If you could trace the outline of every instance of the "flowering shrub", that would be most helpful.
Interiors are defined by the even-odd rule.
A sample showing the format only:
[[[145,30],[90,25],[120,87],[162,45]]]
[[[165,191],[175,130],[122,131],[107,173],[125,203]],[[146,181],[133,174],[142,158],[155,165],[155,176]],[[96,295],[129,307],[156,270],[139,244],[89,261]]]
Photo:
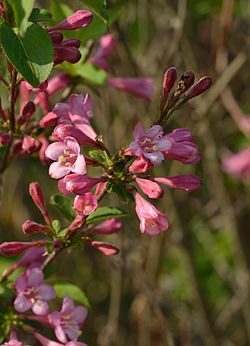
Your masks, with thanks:
[[[137,123],[132,134],[131,142],[111,153],[98,130],[92,127],[91,120],[93,116],[91,93],[81,94],[71,93],[54,104],[52,97],[58,90],[62,90],[71,83],[70,75],[56,71],[51,79],[50,75],[52,68],[66,62],[74,64],[81,60],[81,42],[75,38],[64,38],[62,31],[82,30],[91,24],[93,13],[88,10],[79,10],[53,26],[37,24],[51,19],[49,12],[34,8],[26,9],[25,17],[20,21],[19,5],[4,0],[1,4],[1,18],[0,35],[4,58],[9,71],[0,78],[9,88],[9,108],[1,108],[0,131],[1,157],[0,170],[2,174],[16,158],[39,154],[41,162],[47,164],[50,177],[58,181],[59,194],[52,197],[53,203],[64,215],[68,223],[54,219],[48,210],[42,187],[38,182],[30,182],[29,194],[43,216],[44,223],[26,219],[21,227],[28,237],[26,242],[5,242],[0,245],[0,253],[5,256],[22,255],[14,264],[2,273],[1,281],[4,294],[0,296],[3,303],[0,314],[0,337],[3,345],[23,345],[22,341],[18,339],[17,332],[21,331],[37,340],[42,345],[57,345],[80,346],[86,344],[78,340],[88,313],[88,302],[85,296],[81,305],[76,305],[68,293],[58,294],[56,283],[48,284],[43,272],[59,253],[85,245],[90,246],[110,257],[119,253],[119,249],[111,243],[95,240],[97,235],[108,235],[119,232],[122,226],[120,219],[128,214],[119,208],[99,205],[100,200],[107,194],[116,193],[121,200],[132,203],[139,220],[138,227],[142,233],[154,236],[168,229],[169,223],[165,212],[158,210],[150,200],[161,199],[164,194],[163,185],[179,190],[192,191],[201,187],[200,179],[192,174],[180,174],[173,176],[155,177],[152,168],[161,165],[164,160],[176,160],[185,165],[195,165],[200,159],[199,150],[190,131],[184,127],[168,131],[168,121],[172,114],[186,102],[207,90],[211,84],[211,78],[206,76],[194,84],[194,74],[188,70],[177,81],[177,71],[173,66],[164,73],[159,117],[152,120],[151,126],[146,130],[141,122]],[[154,83],[149,77],[125,78],[111,76],[107,78],[107,85],[149,101],[152,95]],[[95,66],[109,74],[109,56],[114,53],[117,42],[111,33],[100,37],[99,46],[93,54],[86,55],[84,63]],[[54,331],[56,341],[51,340],[32,325],[31,321]],[[51,303],[57,297],[62,298],[62,309],[52,311]],[[12,281],[9,275],[21,268],[21,273]],[[41,240],[30,240],[29,236],[41,233]],[[44,114],[39,117],[39,106]],[[10,42],[16,43],[14,48],[10,46]]]

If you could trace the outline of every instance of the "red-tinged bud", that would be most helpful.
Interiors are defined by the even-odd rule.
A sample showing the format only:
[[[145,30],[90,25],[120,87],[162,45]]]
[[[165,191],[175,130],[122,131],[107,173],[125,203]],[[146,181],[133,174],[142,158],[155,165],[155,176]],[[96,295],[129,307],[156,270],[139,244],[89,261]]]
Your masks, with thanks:
[[[23,148],[24,153],[29,154],[31,154],[40,150],[41,145],[40,141],[28,135],[24,137],[22,145],[22,150]]]
[[[23,141],[19,140],[15,140],[12,148],[12,153],[14,156],[21,155],[23,152],[22,147]]]
[[[79,10],[74,13],[66,18],[65,20],[53,27],[48,29],[47,31],[62,30],[73,30],[85,27],[91,23],[93,16],[93,15],[90,11],[86,10]]]
[[[23,232],[26,234],[31,234],[36,233],[47,232],[48,230],[47,226],[42,225],[30,220],[27,220],[23,223],[22,228]]]
[[[62,46],[66,46],[79,48],[81,44],[81,41],[77,39],[71,38],[70,39],[64,40],[61,44]]]
[[[113,218],[113,219],[106,220],[101,223],[97,226],[92,229],[91,231],[93,234],[102,235],[108,235],[119,232],[120,228],[121,230],[122,222],[118,219]]]
[[[101,143],[96,141],[92,139],[86,135],[79,129],[71,125],[67,125],[61,124],[57,126],[56,126],[53,132],[53,137],[58,140],[63,142],[66,137],[71,137],[75,138],[79,145],[84,145],[98,147],[102,147]]]
[[[111,244],[105,242],[97,241],[91,241],[93,240],[89,238],[85,240],[92,246],[101,252],[108,256],[112,256],[117,254],[121,251],[118,248]]]
[[[56,125],[58,121],[58,116],[57,114],[53,112],[50,112],[48,113],[40,120],[39,125],[44,128],[45,128]]]
[[[46,206],[44,196],[41,188],[38,182],[31,182],[29,186],[29,193],[37,207],[38,207],[44,217],[47,224],[50,224],[51,222]]]
[[[164,137],[169,138],[175,141],[176,142],[185,142],[183,141],[193,142],[193,138],[192,134],[189,129],[183,128],[178,128],[176,129],[175,129],[171,132],[164,136]]]
[[[39,138],[40,144],[41,142],[41,147],[39,151],[39,155],[41,162],[45,163],[46,164],[50,163],[51,161],[51,160],[47,158],[45,154],[46,150],[49,145],[49,143],[47,139],[42,135]]]
[[[212,84],[212,80],[210,77],[206,76],[204,77],[203,77],[187,92],[186,97],[189,100],[197,96],[198,96],[204,92],[209,89]]]
[[[81,58],[81,54],[79,50],[75,47],[71,46],[55,45],[57,46],[54,46],[55,51],[54,60],[54,65],[56,65],[62,62],[63,61],[67,61],[73,64],[78,62]]]
[[[26,103],[23,108],[22,113],[22,118],[23,116],[24,120],[26,120],[34,113],[36,109],[35,104],[31,101],[30,101]]]
[[[12,137],[11,136],[9,133],[0,133],[0,145],[3,145],[4,146],[10,143]]]
[[[177,78],[177,72],[175,67],[171,67],[165,72],[163,80],[163,94],[162,96],[164,100],[166,100],[168,96],[169,93],[173,87]]]
[[[148,179],[144,179],[136,177],[135,179],[137,183],[145,194],[150,198],[155,199],[161,198],[163,196],[164,192],[160,186],[155,182]]]
[[[171,176],[173,177],[161,178],[162,177],[153,179],[158,182],[166,185],[172,188],[182,190],[189,191],[193,191],[197,189],[201,186],[201,181],[197,176],[190,174],[180,174],[182,175]]]
[[[68,227],[67,230],[67,234],[71,233],[72,232],[77,229],[80,229],[85,223],[85,219],[83,215],[79,215],[79,213]]]
[[[43,247],[46,245],[46,241],[36,241],[32,242],[5,242],[0,245],[0,253],[5,256],[13,256],[22,253],[26,250],[33,247]]]
[[[153,165],[150,161],[146,159],[141,156],[142,157],[137,158],[132,164],[129,168],[129,171],[133,173],[144,173],[153,167]]]
[[[63,40],[63,34],[59,32],[55,31],[50,31],[52,32],[49,32],[50,37],[53,44],[58,44],[62,42]]]
[[[195,76],[194,78],[194,73],[191,71],[189,70],[187,71],[182,75],[181,80],[181,82],[182,80],[185,86],[185,90],[187,90],[194,84]]]

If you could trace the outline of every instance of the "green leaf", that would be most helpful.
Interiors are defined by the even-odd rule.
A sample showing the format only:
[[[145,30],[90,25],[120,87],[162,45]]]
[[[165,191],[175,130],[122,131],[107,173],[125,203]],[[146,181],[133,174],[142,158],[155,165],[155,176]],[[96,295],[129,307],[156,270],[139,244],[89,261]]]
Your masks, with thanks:
[[[13,290],[12,290],[4,285],[5,284],[0,284],[0,297],[7,298],[9,298],[13,296],[14,294]]]
[[[71,221],[75,218],[75,214],[72,208],[72,203],[65,197],[61,195],[57,194],[51,196],[50,203],[56,207],[64,216],[66,218]]]
[[[110,188],[109,186],[109,191],[115,192],[122,201],[133,202],[134,202],[134,198],[132,194],[128,191],[127,191],[125,187],[118,184],[111,184]]]
[[[52,286],[54,287],[54,288],[58,297],[60,298],[64,298],[65,296],[69,296],[76,302],[84,305],[89,308],[90,306],[89,300],[88,299],[84,292],[77,286],[73,284],[66,282],[58,282]]]
[[[61,229],[61,224],[59,220],[55,219],[52,221],[52,226],[56,233],[59,233]]]
[[[102,85],[106,82],[107,74],[105,71],[92,64],[88,63],[78,65],[76,71],[77,75],[88,80],[89,81],[97,85]]]
[[[80,1],[89,8],[94,11],[96,15],[97,15],[103,20],[105,24],[108,24],[108,12],[105,5],[106,1],[104,0],[78,0]]]
[[[105,155],[104,157],[103,151],[96,149],[92,149],[94,150],[90,150],[88,153],[89,156],[94,159],[100,162],[106,162]]]
[[[54,55],[51,41],[48,34],[37,24],[30,23],[23,37],[21,38],[15,33],[13,29],[9,27],[6,23],[2,23],[0,27],[0,38],[3,50],[9,61],[13,64],[16,69],[24,78],[27,82],[28,81],[34,88],[47,79],[53,66]]]
[[[48,21],[52,20],[52,15],[47,9],[33,8],[33,9],[30,15],[29,20],[31,22],[37,22]]]
[[[88,224],[94,223],[95,222],[104,220],[112,218],[119,218],[127,216],[127,213],[124,211],[118,208],[114,207],[99,207],[92,213],[87,217],[86,222]]]
[[[8,0],[8,1],[12,8],[14,15],[15,20],[15,24],[18,28],[20,33],[23,35],[25,32],[27,28],[28,24],[28,20],[33,8],[34,2],[34,0]]]

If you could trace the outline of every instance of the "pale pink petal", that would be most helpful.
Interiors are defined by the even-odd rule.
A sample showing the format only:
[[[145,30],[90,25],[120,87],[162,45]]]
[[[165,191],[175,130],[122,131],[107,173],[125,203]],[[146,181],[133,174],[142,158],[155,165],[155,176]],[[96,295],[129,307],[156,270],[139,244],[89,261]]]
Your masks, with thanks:
[[[80,147],[78,143],[75,139],[76,138],[70,137],[66,137],[64,141],[65,145],[66,143],[67,149],[72,150],[75,154],[79,155],[80,151]]]
[[[40,295],[43,299],[47,300],[54,299],[56,297],[56,293],[53,287],[47,284],[41,284],[43,285],[39,286],[38,291],[38,295]]]
[[[85,159],[83,155],[78,155],[77,159],[74,164],[74,165],[71,170],[72,172],[80,174],[85,174],[86,172],[86,163]]]
[[[66,296],[65,298],[64,296],[61,312],[63,314],[69,314],[73,313],[74,309],[74,304],[72,298],[68,296]]]
[[[16,310],[16,311],[21,312],[25,312],[29,310],[32,306],[32,304],[29,299],[28,299],[22,294],[18,294],[14,302],[14,306]]]
[[[61,326],[62,325],[57,324],[59,325],[56,325],[55,330],[55,334],[57,338],[60,342],[65,343],[67,342],[67,339],[63,329]]]
[[[83,306],[79,306],[75,307],[73,315],[73,319],[79,324],[82,324],[85,320],[88,314],[88,309]]]
[[[66,144],[61,142],[56,142],[51,144],[46,148],[45,154],[46,156],[54,161],[57,161],[58,159],[64,152],[67,148]]]
[[[48,303],[44,300],[36,300],[36,301],[32,307],[32,310],[34,314],[43,316],[47,314],[49,308]]]
[[[44,279],[44,276],[42,270],[38,268],[32,268],[34,269],[30,270],[28,277],[28,285],[31,286],[37,286],[43,283]]]
[[[54,162],[50,165],[49,170],[49,174],[52,178],[57,179],[59,179],[70,173],[71,169],[71,167],[67,167],[65,166],[60,162]]]

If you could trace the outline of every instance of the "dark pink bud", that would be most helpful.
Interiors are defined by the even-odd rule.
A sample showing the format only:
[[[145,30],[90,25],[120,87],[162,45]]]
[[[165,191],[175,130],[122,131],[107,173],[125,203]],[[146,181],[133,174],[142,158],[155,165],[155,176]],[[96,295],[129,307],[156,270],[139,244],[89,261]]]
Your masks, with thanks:
[[[188,191],[193,191],[197,189],[201,186],[201,181],[197,176],[190,174],[180,174],[182,175],[178,175],[166,178],[155,178],[154,180],[158,182],[166,185],[172,188]]]
[[[177,78],[177,72],[175,67],[171,67],[165,72],[163,80],[163,95],[162,95],[164,100],[166,100],[170,91],[174,85]]]
[[[117,254],[121,251],[119,249],[111,244],[105,242],[97,241],[93,241],[90,239],[88,240],[87,240],[90,245],[97,249],[101,252],[105,254],[105,255],[112,256]]]
[[[61,45],[66,46],[79,48],[81,44],[81,41],[77,39],[71,38],[70,39],[64,40],[61,44]]]
[[[0,133],[0,145],[4,145],[2,146],[9,144],[11,140],[12,137],[11,136],[9,133]]]
[[[174,130],[166,135],[164,136],[167,138],[173,139],[176,142],[182,142],[186,141],[193,142],[193,138],[192,134],[189,129],[183,128],[178,128]]]
[[[212,80],[210,77],[206,76],[204,77],[203,77],[187,92],[186,97],[189,100],[197,96],[198,96],[204,92],[208,89],[209,89],[212,84]]]
[[[37,207],[38,207],[44,217],[47,224],[49,224],[51,223],[46,206],[44,196],[41,188],[38,182],[31,182],[29,186],[29,193]]]
[[[144,173],[153,167],[153,165],[150,161],[146,159],[141,156],[142,157],[137,158],[132,164],[129,168],[129,171],[135,173]]]
[[[22,253],[26,250],[33,247],[43,247],[46,245],[46,241],[35,241],[33,242],[5,242],[0,245],[0,253],[5,256],[11,256],[16,255]]]
[[[47,113],[40,121],[39,124],[40,126],[45,128],[48,127],[56,125],[58,120],[58,116],[57,114],[53,112],[51,112]]]
[[[61,30],[73,30],[85,27],[91,23],[93,16],[91,12],[87,10],[80,10],[78,11],[77,11],[73,14],[67,17],[65,20],[53,27],[48,29],[48,31]]]
[[[118,219],[113,218],[113,219],[106,220],[104,221],[100,224],[92,229],[91,231],[93,234],[102,235],[108,235],[119,232],[120,228],[121,230],[122,222]]]
[[[28,154],[31,154],[40,150],[41,145],[40,141],[27,135],[28,136],[25,136],[23,140],[22,147],[23,151]]]
[[[34,113],[36,109],[35,105],[32,101],[28,101],[24,106],[22,112],[22,118],[23,116],[24,120],[26,120]]]
[[[74,173],[66,176],[63,179],[59,180],[58,187],[61,192],[67,194],[68,192],[73,193],[78,195],[82,195],[82,196],[91,191],[92,188],[99,183],[107,180],[107,178],[105,177],[96,178],[85,175],[82,175]]]
[[[184,164],[196,164],[200,159],[199,151],[197,145],[191,142],[187,142],[183,141],[185,142],[174,142],[172,146],[168,151],[164,152],[164,156],[171,159],[180,161]]]
[[[163,196],[164,192],[160,186],[156,183],[155,182],[148,179],[144,179],[136,177],[135,179],[137,183],[145,194],[150,198],[155,199],[161,198]]]
[[[71,125],[67,125],[61,124],[57,126],[56,127],[53,132],[53,137],[58,140],[63,142],[66,137],[71,137],[75,138],[79,145],[85,145],[90,146],[101,147],[101,144],[98,142],[85,135],[81,130]]]
[[[25,234],[47,232],[48,230],[47,226],[42,225],[30,220],[27,220],[23,223],[22,228],[22,229]]]
[[[55,50],[54,63],[56,65],[60,63],[65,60],[73,64],[78,62],[81,58],[81,54],[79,50],[75,47],[69,46],[58,45],[54,46]]]
[[[15,140],[12,148],[12,153],[14,156],[21,155],[22,153],[22,146],[23,142],[20,140]]]
[[[53,44],[58,44],[62,42],[63,40],[63,34],[59,32],[55,31],[50,31],[52,32],[49,32],[50,37]]]
[[[41,142],[41,147],[39,151],[39,156],[41,161],[46,164],[51,162],[51,160],[47,158],[45,154],[46,150],[49,145],[49,143],[47,139],[42,135],[39,138],[40,144]]]

